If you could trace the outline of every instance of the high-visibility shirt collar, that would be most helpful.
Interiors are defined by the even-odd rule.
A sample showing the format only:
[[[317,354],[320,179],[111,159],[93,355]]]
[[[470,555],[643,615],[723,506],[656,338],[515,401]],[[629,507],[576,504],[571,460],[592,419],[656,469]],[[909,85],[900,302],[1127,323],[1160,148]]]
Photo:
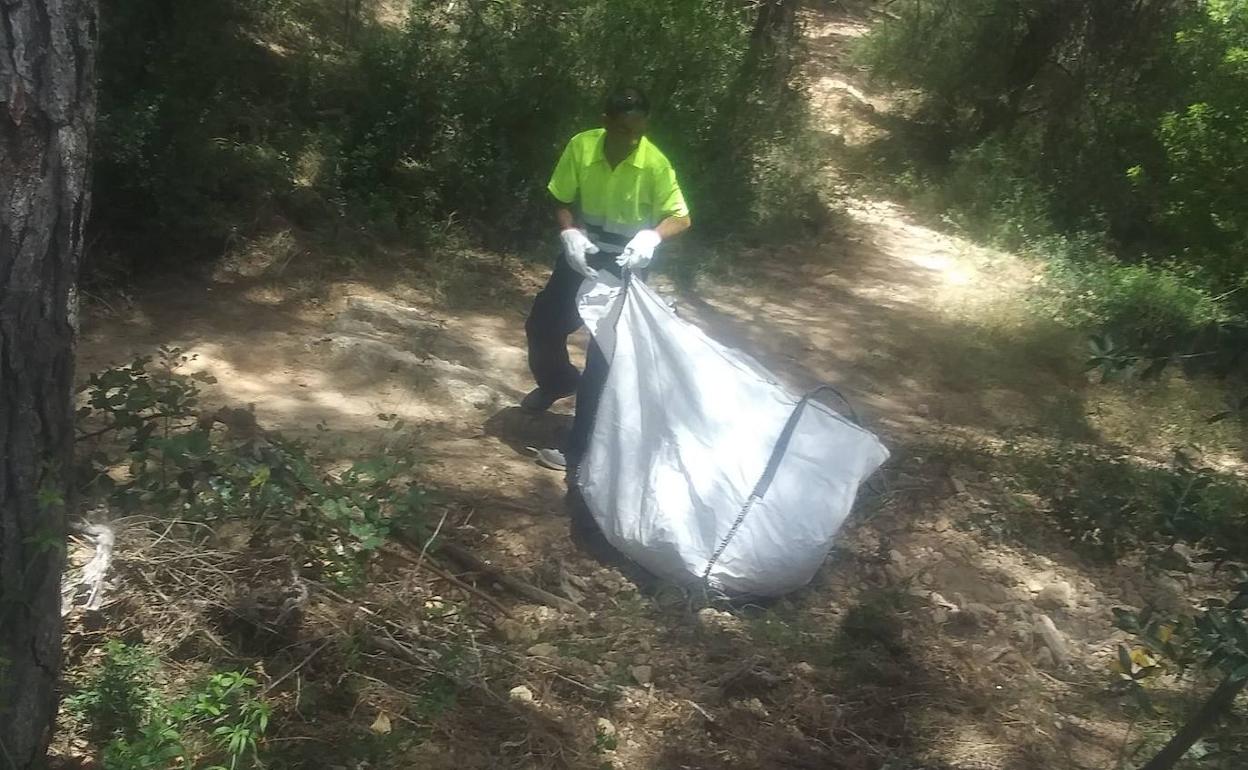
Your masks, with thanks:
[[[621,162],[631,165],[638,169],[646,168],[647,151],[651,144],[647,137],[642,136],[638,144]],[[593,163],[601,162],[610,165],[605,153],[606,131],[602,129],[592,149],[593,154],[589,161]]]

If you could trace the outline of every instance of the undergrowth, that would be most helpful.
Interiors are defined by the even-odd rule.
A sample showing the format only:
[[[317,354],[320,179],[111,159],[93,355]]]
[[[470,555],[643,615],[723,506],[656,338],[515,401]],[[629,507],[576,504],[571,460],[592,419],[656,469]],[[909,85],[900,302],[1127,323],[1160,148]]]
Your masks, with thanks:
[[[1186,452],[1178,450],[1170,464],[1151,464],[1136,458],[1115,455],[1086,447],[1066,446],[1040,457],[1024,453],[1008,454],[1001,458],[1011,473],[1003,478],[1017,491],[1039,495],[1058,530],[1081,552],[1097,559],[1111,561],[1144,547],[1163,548],[1167,544],[1181,541],[1196,546],[1218,559],[1248,559],[1248,485],[1238,476],[1217,471]]]
[[[264,737],[276,704],[258,684],[269,677],[262,660],[284,660],[283,651],[305,647],[303,626],[312,586],[353,607],[338,591],[359,593],[382,548],[398,535],[421,537],[430,496],[416,480],[419,462],[414,439],[402,421],[382,414],[384,440],[368,458],[346,464],[322,453],[333,449],[336,440],[323,425],[319,453],[311,445],[263,429],[251,408],[206,408],[199,387],[212,378],[178,373],[193,360],[177,349],[163,348],[156,358],[145,357],[91,375],[79,394],[80,493],[102,523],[154,521],[152,535],[135,554],[122,551],[127,540],[118,538],[122,574],[141,574],[152,595],[128,587],[112,600],[127,608],[111,639],[103,641],[98,662],[82,673],[66,705],[97,752],[104,770],[187,768],[214,770],[288,766],[266,754]],[[454,606],[441,601],[426,606],[421,615],[448,640],[437,642],[438,669],[414,689],[423,695],[408,708],[412,719],[429,720],[455,703],[453,672],[461,665]],[[196,684],[158,655],[173,651],[215,669]],[[337,678],[361,665],[347,635]],[[311,679],[300,686],[307,701],[321,695]],[[214,642],[204,651],[191,643],[198,634]],[[362,643],[374,645],[374,631],[360,629]],[[357,754],[364,749],[353,744],[342,751]]]
[[[752,28],[760,7],[705,0],[539,2],[386,3],[348,3],[340,8],[306,0],[227,1],[211,7],[146,0],[105,0],[101,14],[100,115],[89,275],[123,284],[153,267],[184,269],[188,261],[209,261],[273,230],[293,226],[329,243],[326,251],[381,256],[380,243],[436,254],[455,233],[492,249],[532,251],[551,232],[545,184],[562,145],[575,132],[598,126],[601,100],[609,88],[630,83],[647,90],[655,106],[651,130],[656,141],[674,161],[700,231],[720,242],[728,234],[787,227],[820,217],[811,174],[791,174],[803,161],[802,102],[786,76],[796,25],[759,32]]]
[[[143,648],[112,640],[106,643],[99,664],[85,676],[66,704],[69,711],[84,720],[93,739],[102,747],[101,760],[104,770],[161,770],[172,767],[195,768],[202,770],[236,770],[263,766],[258,745],[268,728],[271,708],[260,696],[257,680],[240,671],[224,671],[213,674],[181,696],[173,699],[157,680],[158,660]]]
[[[947,7],[903,1],[858,44],[856,55],[878,80],[912,89],[908,107],[880,120],[890,135],[860,150],[867,166],[919,209],[973,239],[1034,256],[1049,266],[1045,309],[1076,328],[1108,338],[1123,355],[1148,358],[1144,368],[1164,359],[1220,375],[1242,373],[1248,344],[1248,264],[1245,250],[1244,179],[1239,169],[1247,147],[1239,130],[1245,112],[1243,51],[1248,21],[1241,4],[1220,2],[1186,4],[1107,2],[1063,5],[1037,1],[975,0]]]
[[[396,531],[418,532],[430,497],[413,479],[416,463],[415,448],[403,421],[381,414],[389,435],[377,453],[334,473],[325,473],[310,445],[261,429],[252,410],[240,408],[203,409],[198,382],[211,378],[178,375],[175,368],[190,361],[177,349],[162,349],[158,361],[145,357],[89,376],[79,418],[94,446],[83,454],[81,473],[85,495],[104,500],[118,512],[133,513],[154,510],[185,525],[208,524],[209,528],[187,527],[189,538],[206,538],[213,527],[231,519],[245,519],[255,539],[289,542],[309,576],[346,584],[357,583],[370,556]]]

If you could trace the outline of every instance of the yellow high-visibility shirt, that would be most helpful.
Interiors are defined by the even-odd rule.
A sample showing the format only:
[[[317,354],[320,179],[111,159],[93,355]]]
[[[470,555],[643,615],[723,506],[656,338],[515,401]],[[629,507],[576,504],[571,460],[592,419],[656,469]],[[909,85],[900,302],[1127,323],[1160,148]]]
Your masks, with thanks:
[[[665,217],[688,216],[689,211],[671,163],[656,146],[644,136],[634,151],[613,169],[607,161],[604,151],[605,129],[599,128],[579,133],[570,140],[555,168],[548,186],[549,192],[559,201],[575,207],[578,218],[589,236],[605,253],[619,253],[638,231],[656,227]]]

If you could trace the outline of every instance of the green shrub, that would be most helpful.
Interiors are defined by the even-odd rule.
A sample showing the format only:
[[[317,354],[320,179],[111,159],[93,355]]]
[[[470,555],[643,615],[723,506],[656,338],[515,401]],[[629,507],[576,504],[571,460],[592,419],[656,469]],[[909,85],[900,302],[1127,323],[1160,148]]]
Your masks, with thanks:
[[[218,672],[183,698],[171,700],[157,684],[154,675],[159,663],[144,648],[109,639],[105,646],[103,660],[67,701],[67,706],[85,720],[92,738],[102,747],[103,770],[164,770],[171,767],[196,767],[188,758],[197,755],[222,758],[229,764],[212,763],[203,766],[204,770],[221,770],[260,766],[257,744],[267,730],[271,712],[270,706],[258,698],[256,680],[240,672]]]
[[[896,147],[883,155],[901,166],[900,185],[969,234],[998,244],[1042,253],[1079,252],[1077,257],[1059,259],[1053,272],[1068,300],[1065,311],[1152,354],[1207,355],[1189,343],[1218,325],[1248,316],[1248,178],[1241,171],[1248,163],[1248,142],[1242,129],[1248,114],[1248,7],[1237,0],[1186,3],[1116,0],[1069,4],[1040,0],[987,0],[939,5],[911,0],[895,4],[896,16],[877,25],[857,53],[879,79],[921,90],[919,106],[890,140]]]
[[[90,375],[79,417],[107,442],[86,456],[84,487],[88,494],[105,495],[118,510],[131,512],[154,509],[186,521],[216,523],[233,518],[243,518],[276,539],[291,543],[307,569],[345,584],[358,581],[371,555],[396,531],[419,530],[428,501],[427,492],[413,481],[416,458],[403,422],[384,414],[389,441],[373,456],[356,462],[338,473],[322,473],[309,446],[260,429],[253,414],[244,408],[201,412],[196,380],[175,374],[174,368],[187,359],[177,350],[164,349],[159,365],[146,358]],[[127,470],[122,480],[114,479],[113,471],[120,466]],[[193,529],[187,537],[203,537]]]
[[[157,662],[144,648],[127,645],[117,640],[109,640],[105,645],[103,659],[93,675],[66,703],[70,710],[80,715],[90,725],[93,739],[102,744],[116,738],[132,739],[138,736],[158,703],[154,677]]]
[[[1093,558],[1112,560],[1159,541],[1182,540],[1225,558],[1248,559],[1248,486],[1241,479],[1189,461],[1179,454],[1170,466],[1149,465],[1133,458],[1108,456],[1084,447],[1066,447],[1051,455],[1031,456],[1020,454],[1005,457],[1010,467],[1010,481],[1019,491],[1038,495],[1045,500],[1056,528],[1080,550]]]
[[[1233,311],[1205,290],[1187,272],[1180,269],[1143,265],[1123,265],[1103,255],[1071,259],[1068,255],[1072,249],[1077,252],[1087,248],[1087,242],[1072,247],[1068,239],[1050,238],[1037,245],[1042,249],[1055,243],[1063,247],[1051,252],[1048,274],[1050,285],[1057,295],[1053,306],[1060,317],[1085,330],[1106,335],[1128,351],[1152,356],[1191,352],[1191,346],[1203,330],[1233,317]]]
[[[428,245],[431,232],[453,222],[497,248],[529,247],[550,234],[545,182],[563,144],[574,132],[597,125],[602,97],[609,87],[631,82],[650,92],[655,108],[653,136],[679,170],[700,232],[721,236],[789,216],[791,200],[808,200],[809,187],[776,163],[802,118],[801,103],[787,85],[778,48],[752,32],[758,8],[712,0],[628,0],[412,2],[402,25],[362,20],[348,31],[340,14],[324,12],[323,4],[272,0],[263,3],[169,4],[157,0],[109,1],[104,9],[95,225],[106,237],[99,249],[127,252],[133,265],[150,265],[169,255],[214,256],[236,240],[258,233],[280,212],[309,228],[360,224],[385,239]]]

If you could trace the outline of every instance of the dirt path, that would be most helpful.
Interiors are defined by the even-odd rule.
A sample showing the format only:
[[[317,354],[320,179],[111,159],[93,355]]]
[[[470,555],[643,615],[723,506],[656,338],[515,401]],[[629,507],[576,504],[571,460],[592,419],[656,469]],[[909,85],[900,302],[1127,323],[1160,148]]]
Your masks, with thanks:
[[[817,241],[758,256],[750,281],[707,285],[678,299],[681,314],[755,356],[798,389],[825,382],[840,387],[894,451],[885,494],[868,497],[815,585],[769,608],[691,611],[680,599],[641,596],[620,576],[585,559],[568,544],[561,476],[536,467],[525,448],[554,443],[570,421],[566,408],[546,417],[525,416],[513,406],[528,387],[522,319],[544,271],[488,254],[464,255],[430,269],[298,289],[278,268],[228,271],[210,285],[175,286],[145,294],[130,307],[102,314],[87,329],[79,358],[84,372],[171,344],[196,357],[188,368],[215,374],[214,402],[254,405],[265,428],[311,436],[319,423],[351,439],[351,451],[367,451],[382,414],[399,416],[422,436],[429,483],[450,501],[447,525],[459,541],[534,582],[556,590],[563,570],[589,586],[587,622],[530,606],[498,631],[497,642],[523,650],[538,641],[555,645],[558,664],[513,674],[536,694],[532,708],[570,730],[557,750],[535,748],[532,723],[478,724],[487,713],[465,704],[455,724],[412,751],[411,766],[434,767],[811,768],[1097,768],[1111,766],[1127,730],[1101,689],[1106,664],[1120,636],[1110,627],[1109,606],[1141,603],[1141,592],[1178,602],[1172,577],[1139,580],[1137,564],[1091,568],[1040,532],[1028,551],[981,536],[976,525],[1001,513],[1005,496],[975,456],[993,443],[1095,438],[1071,337],[1021,309],[1033,270],[1020,260],[929,230],[891,202],[849,199],[839,225]],[[824,130],[848,144],[872,137],[871,110],[887,108],[842,63],[844,42],[865,28],[851,17],[809,18],[812,98]],[[619,688],[613,702],[597,702],[559,685],[558,666]],[[451,273],[453,284],[430,285],[431,276]],[[1024,504],[1012,517],[1039,516]]]

